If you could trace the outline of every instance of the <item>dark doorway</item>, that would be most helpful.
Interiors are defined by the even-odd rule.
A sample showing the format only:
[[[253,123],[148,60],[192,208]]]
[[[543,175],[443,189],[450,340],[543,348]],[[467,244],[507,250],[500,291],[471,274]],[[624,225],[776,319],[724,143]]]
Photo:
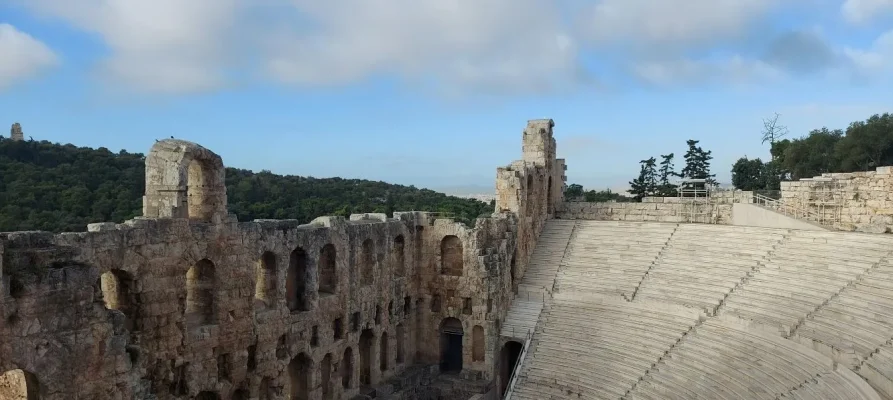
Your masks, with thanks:
[[[448,318],[443,320],[440,331],[441,339],[441,357],[440,366],[441,372],[448,373],[457,373],[461,371],[463,367],[463,337],[464,333],[461,321],[455,318]]]
[[[500,356],[500,384],[501,388],[500,393],[500,398],[505,393],[523,348],[521,343],[513,341],[509,341],[502,348]]]
[[[371,365],[372,347],[374,339],[374,335],[371,329],[364,329],[359,340],[361,370],[360,371],[360,385],[371,385],[372,381],[372,370]]]

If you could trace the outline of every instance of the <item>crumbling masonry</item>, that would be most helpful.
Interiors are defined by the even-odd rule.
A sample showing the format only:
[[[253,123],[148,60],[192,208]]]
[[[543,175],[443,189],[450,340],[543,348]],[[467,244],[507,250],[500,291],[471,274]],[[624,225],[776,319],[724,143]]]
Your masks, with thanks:
[[[380,399],[464,398],[476,387],[491,390],[496,374],[500,326],[545,220],[562,201],[564,162],[556,159],[551,120],[530,120],[523,136],[523,159],[497,171],[497,208],[491,217],[477,219],[474,228],[423,212],[353,215],[348,219],[322,216],[305,225],[295,220],[260,220],[240,222],[228,212],[223,162],[217,154],[194,143],[168,139],[155,144],[146,159],[146,187],[143,216],[123,223],[92,223],[86,233],[13,232],[0,235],[0,399],[345,399],[372,393]],[[439,386],[426,384],[448,372],[463,385]]]

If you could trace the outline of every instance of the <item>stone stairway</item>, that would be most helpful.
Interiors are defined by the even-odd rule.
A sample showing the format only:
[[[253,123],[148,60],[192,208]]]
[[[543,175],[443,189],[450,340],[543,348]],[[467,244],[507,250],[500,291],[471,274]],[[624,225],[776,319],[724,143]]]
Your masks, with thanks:
[[[502,336],[522,340],[526,337],[528,331],[532,331],[535,327],[544,302],[551,294],[557,272],[572,234],[576,225],[576,221],[560,220],[548,220],[538,239],[532,256],[522,279],[502,327]]]

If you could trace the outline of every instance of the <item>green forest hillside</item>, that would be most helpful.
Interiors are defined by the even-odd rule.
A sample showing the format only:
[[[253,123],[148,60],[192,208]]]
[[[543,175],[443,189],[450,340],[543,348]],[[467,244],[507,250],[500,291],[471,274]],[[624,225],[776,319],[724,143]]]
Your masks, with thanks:
[[[0,137],[0,231],[43,230],[56,232],[85,230],[89,222],[121,222],[141,214],[145,175],[143,154],[123,151],[115,153],[105,148],[94,149],[41,141],[14,141]],[[230,211],[236,213],[242,222],[257,219],[297,219],[305,223],[324,215],[347,216],[352,213],[383,212],[390,215],[393,211],[410,210],[442,212],[471,226],[475,217],[492,212],[493,206],[476,200],[453,197],[430,190],[366,180],[331,178],[319,179],[310,177],[277,175],[267,171],[257,173],[246,170],[226,168],[226,181]]]

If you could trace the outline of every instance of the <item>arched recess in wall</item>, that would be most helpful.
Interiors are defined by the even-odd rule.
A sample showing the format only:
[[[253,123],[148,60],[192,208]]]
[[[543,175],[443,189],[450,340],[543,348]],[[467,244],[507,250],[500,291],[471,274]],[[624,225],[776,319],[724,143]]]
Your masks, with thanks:
[[[552,178],[551,175],[548,179],[547,186],[547,198],[546,196],[547,204],[547,213],[552,213],[553,211],[552,200]]]
[[[138,317],[137,310],[138,301],[134,292],[134,281],[131,275],[123,270],[114,269],[100,275],[100,285],[102,292],[104,304],[109,310],[117,310],[123,313],[126,319],[126,325],[128,329],[134,329],[135,325],[135,321]]]
[[[360,276],[360,283],[364,286],[372,285],[374,278],[375,252],[374,243],[371,239],[367,239],[362,242],[359,262]]]
[[[289,364],[288,368],[289,384],[289,400],[306,400],[310,398],[311,380],[313,372],[313,362],[305,353],[301,353],[293,358]]]
[[[403,235],[398,235],[394,240],[394,244],[392,250],[391,258],[393,267],[394,275],[398,277],[404,277],[406,272],[405,261],[405,239]]]
[[[402,322],[396,326],[396,363],[401,364],[404,362],[405,352],[404,346],[406,341],[405,336],[405,331]]]
[[[326,399],[330,398],[331,388],[332,357],[331,353],[327,353],[324,357],[320,364],[320,370],[321,382],[320,384],[322,392],[322,398]]]
[[[360,385],[368,385],[372,384],[372,350],[374,339],[374,334],[370,328],[363,330],[359,341],[360,363]]]
[[[460,372],[463,367],[463,342],[464,330],[461,321],[455,318],[450,317],[443,320],[439,328],[440,338],[441,355],[440,362],[440,370],[445,373],[456,372]]]
[[[318,265],[319,280],[319,294],[335,294],[337,291],[337,279],[336,262],[337,254],[334,244],[327,244],[321,248]]]
[[[352,348],[347,347],[344,352],[342,362],[340,367],[341,371],[341,376],[342,386],[344,389],[348,389],[352,386],[353,366],[353,353]]]
[[[308,257],[306,252],[299,247],[291,252],[289,259],[289,265],[286,280],[286,295],[288,306],[290,311],[310,311],[310,300],[307,288],[307,281]]]
[[[208,259],[203,259],[198,262],[187,271],[187,288],[186,309],[187,323],[193,326],[198,326],[211,324],[215,323],[215,299],[214,297],[216,281],[214,264]]]
[[[441,272],[443,275],[458,276],[463,276],[463,248],[461,240],[457,236],[449,235],[442,239],[440,248],[441,262],[442,263]]]
[[[218,393],[210,391],[203,391],[196,395],[194,399],[197,400],[220,400],[220,397]]]
[[[256,307],[262,308],[274,305],[275,301],[276,281],[276,275],[277,259],[274,253],[266,251],[261,256],[256,265],[255,272],[256,276],[255,293]]]
[[[510,264],[510,273],[511,285],[513,292],[515,289],[515,281],[517,277],[517,267],[516,263],[517,255],[517,247],[514,252],[512,254]]]
[[[380,364],[380,371],[387,371],[389,367],[389,355],[388,348],[389,344],[387,332],[383,330],[381,334],[380,345],[380,358],[379,356]]]
[[[473,326],[472,345],[472,358],[474,362],[484,361],[485,355],[485,340],[484,329],[479,325]]]
[[[505,343],[500,353],[499,371],[500,375],[500,399],[505,392],[511,379],[523,348],[521,343],[514,341],[510,341]]]
[[[0,399],[21,400],[39,400],[39,384],[37,378],[32,374],[20,369],[16,369],[5,372],[0,376]]]
[[[526,193],[526,203],[525,210],[528,215],[532,214],[533,204],[533,186],[534,178],[532,174],[528,173],[527,178],[525,193]]]

